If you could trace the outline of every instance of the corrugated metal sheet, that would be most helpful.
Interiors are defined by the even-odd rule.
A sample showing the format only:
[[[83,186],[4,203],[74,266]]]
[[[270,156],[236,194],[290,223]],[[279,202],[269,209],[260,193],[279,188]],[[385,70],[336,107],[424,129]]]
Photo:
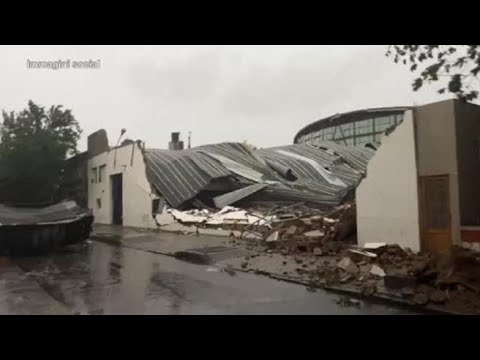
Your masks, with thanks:
[[[334,205],[339,204],[350,190],[357,186],[365,171],[368,161],[375,152],[370,149],[358,149],[327,142],[315,146],[303,145],[292,145],[251,151],[241,144],[233,143],[225,143],[202,146],[193,149],[180,151],[150,150],[145,151],[148,179],[166,199],[172,207],[178,207],[199,194],[212,180],[230,177],[237,179],[244,186],[255,184],[267,184],[267,188],[255,191],[255,197],[280,198],[299,202],[303,201]],[[298,180],[290,182],[268,166],[267,161],[278,163],[285,169],[290,169]]]
[[[222,208],[228,205],[232,204],[249,196],[263,189],[269,185],[262,183],[257,183],[228,193],[218,196],[213,199],[216,207],[218,208]]]
[[[365,172],[367,165],[369,161],[375,154],[375,150],[369,148],[363,147],[349,147],[338,144],[334,142],[327,141],[323,142],[318,142],[313,145],[320,149],[325,148],[333,151],[344,159],[346,163],[354,169],[361,172]]]
[[[176,207],[193,198],[209,184],[211,180],[229,176],[232,173],[219,162],[209,156],[197,151],[191,150],[174,151],[149,149],[145,151],[146,171],[148,180],[166,199],[172,207]]]
[[[54,205],[42,208],[23,208],[0,205],[0,226],[29,225],[50,224],[75,221],[83,217],[88,215],[86,211],[82,210],[74,201],[65,201]]]

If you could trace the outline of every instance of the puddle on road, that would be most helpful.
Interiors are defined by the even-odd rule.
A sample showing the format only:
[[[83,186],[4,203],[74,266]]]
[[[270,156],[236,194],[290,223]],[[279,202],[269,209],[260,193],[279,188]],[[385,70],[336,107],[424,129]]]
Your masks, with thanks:
[[[185,263],[172,258],[138,250],[114,246],[99,242],[92,242],[66,248],[56,253],[44,256],[16,258],[9,262],[0,260],[0,270],[18,266],[24,271],[18,270],[12,276],[20,283],[33,280],[43,288],[43,298],[39,291],[25,290],[20,287],[13,292],[5,292],[5,286],[0,286],[0,313],[8,313],[14,296],[22,300],[22,313],[39,313],[38,302],[44,302],[41,312],[58,311],[53,305],[60,304],[72,314],[82,315],[121,314],[216,314],[309,313],[364,312],[357,309],[341,309],[332,300],[332,296],[321,292],[311,293],[301,286],[281,282],[250,274],[241,274],[231,277],[225,269],[212,266],[204,266]],[[372,306],[370,313],[390,313],[389,309]]]

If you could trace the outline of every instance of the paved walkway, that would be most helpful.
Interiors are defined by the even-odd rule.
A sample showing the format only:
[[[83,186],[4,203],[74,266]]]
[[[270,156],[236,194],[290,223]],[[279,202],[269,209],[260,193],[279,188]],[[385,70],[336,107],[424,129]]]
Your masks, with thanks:
[[[158,231],[137,229],[118,226],[102,225],[95,225],[94,230],[91,236],[91,240],[98,240],[106,242],[117,243],[127,247],[166,255],[173,255],[178,252],[193,249],[205,247],[216,247],[223,246],[233,248],[230,243],[230,238],[223,236],[201,235],[190,234],[188,235],[171,232]]]

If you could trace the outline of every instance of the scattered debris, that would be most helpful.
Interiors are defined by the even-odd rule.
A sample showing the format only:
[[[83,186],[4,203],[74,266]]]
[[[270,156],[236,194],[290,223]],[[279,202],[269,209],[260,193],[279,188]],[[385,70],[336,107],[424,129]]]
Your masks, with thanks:
[[[372,250],[381,248],[386,246],[386,243],[367,243],[364,245],[364,249],[368,249]]]
[[[277,231],[275,231],[269,235],[266,240],[266,242],[268,242],[277,241],[279,238],[279,232]]]
[[[416,282],[414,277],[407,274],[403,272],[397,271],[386,274],[384,277],[384,283],[386,287],[386,288],[393,289],[401,289],[407,287],[414,287]]]
[[[348,251],[352,253],[368,257],[372,258],[376,258],[378,256],[374,253],[373,253],[365,251],[354,249],[349,249]]]
[[[236,274],[235,270],[229,266],[228,266],[224,268],[223,267],[223,271],[227,273],[227,274],[231,276],[235,276]]]
[[[324,233],[322,231],[318,230],[311,230],[313,231],[309,231],[303,234],[303,236],[308,237],[306,238],[316,239],[320,238],[324,236]]]
[[[337,267],[338,267],[345,271],[346,273],[351,274],[357,274],[360,270],[356,264],[349,258],[347,257],[345,257],[337,263]]]
[[[375,276],[381,277],[385,277],[386,274],[385,274],[384,270],[377,265],[373,264],[370,270],[370,274],[374,275]]]
[[[347,297],[342,297],[335,300],[336,304],[343,307],[360,307],[361,303],[359,300],[354,299]]]
[[[220,270],[219,268],[215,267],[209,267],[205,270],[208,272],[219,272]]]
[[[418,293],[414,296],[413,300],[415,304],[422,305],[426,305],[428,302],[428,297],[426,294],[422,293]]]
[[[446,302],[447,300],[447,296],[445,292],[446,291],[436,290],[435,290],[429,297],[431,301],[438,304],[442,304]]]

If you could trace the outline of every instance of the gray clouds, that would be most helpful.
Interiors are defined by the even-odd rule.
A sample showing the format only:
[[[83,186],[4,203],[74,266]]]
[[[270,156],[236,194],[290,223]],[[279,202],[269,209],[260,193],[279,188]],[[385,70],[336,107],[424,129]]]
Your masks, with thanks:
[[[171,131],[181,131],[185,138],[188,131],[192,131],[193,145],[225,141],[248,141],[259,146],[271,146],[291,143],[296,131],[310,122],[334,113],[369,107],[426,103],[442,99],[430,88],[414,94],[410,87],[413,77],[406,68],[395,64],[384,56],[386,46],[258,46],[0,46],[0,97],[2,110],[21,110],[29,98],[44,105],[60,104],[72,108],[85,133],[80,146],[84,149],[88,133],[104,127],[113,143],[122,127],[127,128],[127,137],[144,139],[150,147],[166,147]],[[65,59],[78,60],[101,59],[101,70],[28,70],[25,65],[27,60],[52,60]]]

